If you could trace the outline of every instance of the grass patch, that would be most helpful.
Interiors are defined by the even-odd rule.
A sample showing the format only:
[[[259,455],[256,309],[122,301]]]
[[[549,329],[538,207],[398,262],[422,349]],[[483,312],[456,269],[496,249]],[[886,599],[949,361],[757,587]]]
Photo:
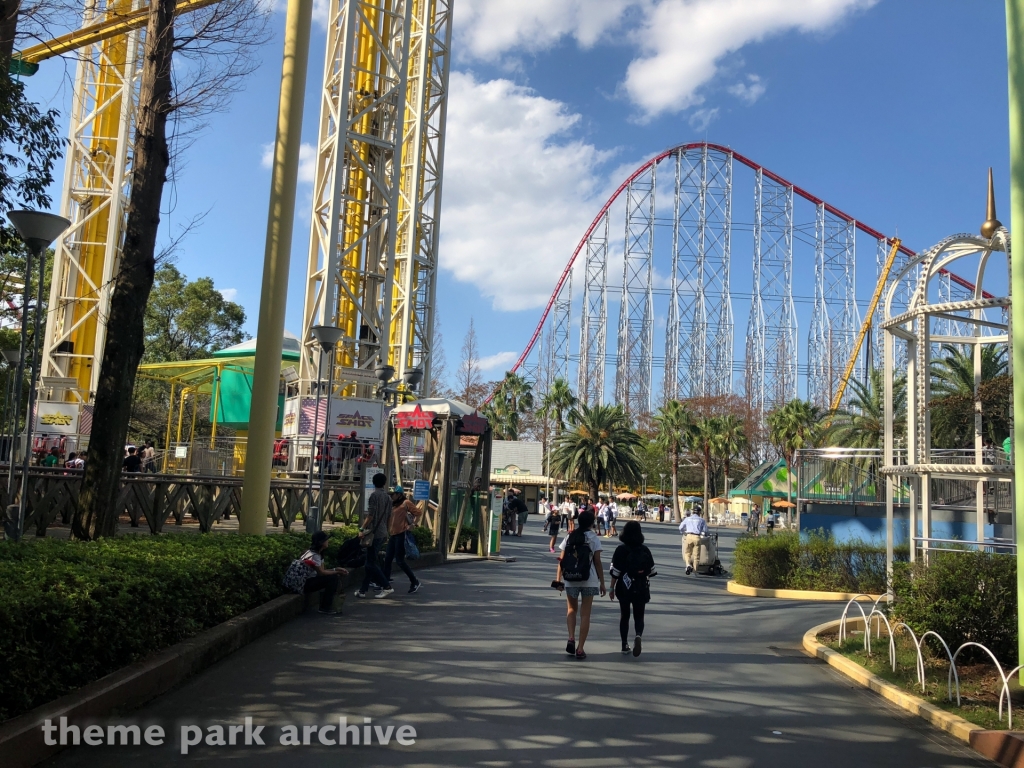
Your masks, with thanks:
[[[906,692],[986,729],[1005,730],[1009,727],[1004,705],[1003,720],[998,719],[998,701],[1002,683],[997,670],[991,663],[961,664],[959,657],[957,669],[960,680],[961,705],[957,706],[954,682],[952,702],[947,698],[948,660],[940,646],[937,653],[926,645],[922,650],[925,669],[925,689],[923,693],[916,674],[916,653],[913,641],[904,633],[897,634],[895,642],[896,652],[896,672],[890,664],[888,641],[883,631],[882,638],[872,637],[870,655],[864,650],[862,633],[848,634],[844,642],[839,644],[837,634],[823,634],[818,636],[818,641],[857,663],[882,679]],[[1011,680],[1009,686],[1014,714],[1014,722],[1018,729],[1024,724],[1024,691],[1015,678]]]

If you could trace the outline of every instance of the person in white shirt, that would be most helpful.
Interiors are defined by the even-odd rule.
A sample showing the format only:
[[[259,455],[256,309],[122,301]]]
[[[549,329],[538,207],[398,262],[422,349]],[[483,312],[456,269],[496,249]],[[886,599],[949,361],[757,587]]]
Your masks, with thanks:
[[[679,530],[683,535],[683,558],[686,565],[685,575],[691,575],[699,563],[701,544],[701,538],[707,535],[708,530],[705,522],[699,513],[692,513],[688,511],[686,516],[680,525]]]
[[[611,537],[617,535],[616,522],[618,514],[618,509],[617,505],[614,501],[609,504],[606,513],[606,518],[608,530],[606,536]]]
[[[589,632],[591,612],[594,597],[605,596],[606,592],[604,575],[600,553],[602,549],[600,539],[592,529],[595,519],[593,513],[586,511],[579,514],[577,530],[563,539],[560,549],[564,553],[571,539],[576,542],[575,537],[585,537],[586,545],[591,549],[592,557],[588,578],[584,581],[562,582],[562,564],[560,558],[555,581],[552,586],[565,591],[567,602],[567,625],[569,637],[566,647],[566,653],[574,656],[579,660],[585,659],[584,645]],[[579,643],[576,642],[576,620],[579,614]]]

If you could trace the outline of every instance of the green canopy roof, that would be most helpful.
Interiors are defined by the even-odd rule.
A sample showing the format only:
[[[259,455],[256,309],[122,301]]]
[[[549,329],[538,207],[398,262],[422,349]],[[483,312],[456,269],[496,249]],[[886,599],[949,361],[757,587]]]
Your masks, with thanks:
[[[788,474],[784,460],[768,461],[761,464],[733,489],[729,493],[729,497],[769,497],[786,499]]]

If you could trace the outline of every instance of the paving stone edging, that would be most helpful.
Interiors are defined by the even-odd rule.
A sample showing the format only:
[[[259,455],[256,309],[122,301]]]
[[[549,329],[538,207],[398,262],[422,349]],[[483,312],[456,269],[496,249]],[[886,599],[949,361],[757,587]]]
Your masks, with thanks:
[[[984,756],[1007,768],[1024,768],[1024,734],[1019,732],[987,730],[961,717],[949,712],[905,691],[875,675],[861,665],[819,642],[816,637],[823,632],[837,632],[841,621],[836,620],[816,626],[807,631],[803,637],[803,647],[810,654],[824,661],[851,680],[873,691],[906,711],[918,716],[970,746]],[[847,626],[864,631],[864,621],[860,617],[847,619]]]
[[[66,695],[0,725],[0,764],[6,768],[28,768],[64,749],[61,745],[47,746],[42,739],[41,725],[47,718],[56,724],[61,716],[78,725],[116,714],[127,713],[166,692],[256,639],[301,614],[308,606],[315,605],[316,595],[286,594],[197,635],[114,672]],[[425,553],[413,563],[416,570],[442,565],[487,560],[479,557],[461,557],[443,562],[439,553]],[[343,589],[362,577],[361,567],[343,579]]]
[[[727,584],[727,592],[734,594],[756,597],[798,600],[825,601],[846,602],[857,597],[859,602],[874,602],[882,597],[879,595],[858,595],[854,593],[783,589],[769,589],[752,587],[740,584],[731,579]]]

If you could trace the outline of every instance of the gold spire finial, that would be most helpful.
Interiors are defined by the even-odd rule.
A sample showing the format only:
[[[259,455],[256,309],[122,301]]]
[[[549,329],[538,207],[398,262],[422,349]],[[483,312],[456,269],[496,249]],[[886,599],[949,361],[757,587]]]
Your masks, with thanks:
[[[996,212],[993,176],[992,168],[990,167],[988,173],[987,219],[982,225],[980,232],[985,239],[990,239],[1002,225],[1000,221],[996,218]]]

